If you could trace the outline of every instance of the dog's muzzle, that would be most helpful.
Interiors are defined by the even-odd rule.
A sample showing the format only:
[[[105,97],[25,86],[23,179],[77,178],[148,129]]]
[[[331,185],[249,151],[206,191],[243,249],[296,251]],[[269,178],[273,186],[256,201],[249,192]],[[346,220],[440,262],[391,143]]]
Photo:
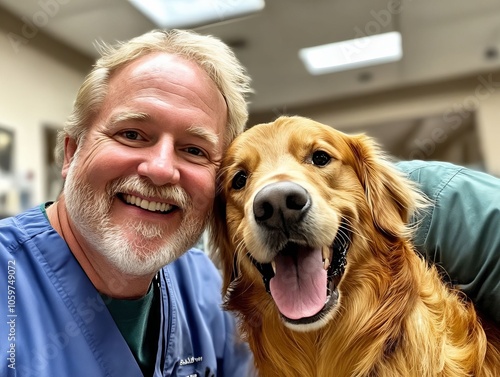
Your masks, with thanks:
[[[289,181],[281,181],[266,185],[255,195],[252,209],[255,222],[261,228],[266,240],[266,247],[274,255],[272,261],[262,263],[256,260],[250,253],[247,256],[260,273],[266,290],[272,297],[286,322],[293,324],[315,323],[334,307],[338,297],[337,287],[346,267],[348,250],[351,242],[351,235],[345,219],[341,220],[335,237],[330,244],[318,245],[311,230],[311,219],[308,220],[308,213],[312,207],[312,199],[308,191],[299,184]]]
[[[344,219],[343,218],[339,228],[343,231],[338,231],[331,247],[332,249],[332,260],[328,269],[328,281],[330,282],[334,279],[339,278],[343,275],[347,262],[347,254],[351,241],[351,233],[348,228]],[[256,260],[248,253],[247,256],[260,273],[267,292],[270,293],[270,289],[269,285],[270,281],[274,276],[274,271],[271,263],[261,263]]]

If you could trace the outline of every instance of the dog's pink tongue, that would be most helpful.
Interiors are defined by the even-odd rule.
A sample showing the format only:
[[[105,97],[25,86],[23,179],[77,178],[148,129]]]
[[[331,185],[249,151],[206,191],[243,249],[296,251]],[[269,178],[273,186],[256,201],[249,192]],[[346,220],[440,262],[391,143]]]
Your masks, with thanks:
[[[309,317],[318,313],[323,307],[326,301],[327,273],[323,266],[321,249],[301,249],[295,257],[291,255],[278,255],[275,260],[276,266],[275,276],[270,281],[270,288],[271,294],[281,314],[291,319],[297,319]]]

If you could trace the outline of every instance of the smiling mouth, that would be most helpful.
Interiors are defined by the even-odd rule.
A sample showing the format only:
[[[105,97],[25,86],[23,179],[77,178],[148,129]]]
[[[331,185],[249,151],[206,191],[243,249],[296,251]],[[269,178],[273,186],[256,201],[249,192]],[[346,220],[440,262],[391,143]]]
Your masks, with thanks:
[[[338,294],[336,288],[337,279],[332,279],[329,268],[334,268],[331,263],[333,251],[331,247],[313,248],[292,243],[288,243],[286,247],[276,256],[272,263],[275,275],[270,281],[270,292],[284,320],[291,323],[301,324],[316,322],[337,302]]]
[[[160,213],[165,214],[170,213],[180,208],[170,204],[159,202],[151,201],[129,194],[119,193],[117,196],[121,201],[129,205],[132,205],[151,212]]]
[[[344,227],[337,235],[331,245],[320,247],[311,247],[291,242],[287,243],[285,247],[281,249],[273,260],[268,263],[259,263],[248,254],[249,258],[261,274],[267,291],[271,294],[283,320],[291,325],[304,325],[318,322],[337,306],[339,298],[338,286],[342,278],[346,264],[346,256],[350,243],[350,232]]]

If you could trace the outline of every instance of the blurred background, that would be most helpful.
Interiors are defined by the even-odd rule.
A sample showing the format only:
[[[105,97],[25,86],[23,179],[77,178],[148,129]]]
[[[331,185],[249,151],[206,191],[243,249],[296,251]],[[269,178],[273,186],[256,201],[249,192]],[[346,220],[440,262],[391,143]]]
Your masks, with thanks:
[[[185,28],[217,36],[231,46],[252,77],[255,92],[251,98],[249,126],[270,121],[283,114],[307,116],[348,133],[364,132],[374,137],[386,150],[397,158],[448,161],[500,175],[500,50],[500,0],[257,0],[157,0],[0,0],[0,216],[10,215],[47,200],[55,200],[61,186],[60,172],[54,165],[53,152],[57,130],[61,128],[70,112],[77,90],[97,57],[96,41],[112,42],[131,38],[154,28]],[[319,60],[313,62],[305,61],[308,51]],[[310,51],[315,46],[322,46],[319,51]]]

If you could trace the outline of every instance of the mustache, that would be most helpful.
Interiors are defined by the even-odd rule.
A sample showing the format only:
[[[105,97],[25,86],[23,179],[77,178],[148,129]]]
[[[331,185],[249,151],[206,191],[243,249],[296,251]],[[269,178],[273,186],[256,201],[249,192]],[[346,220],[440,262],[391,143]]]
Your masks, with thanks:
[[[156,186],[151,184],[148,180],[137,177],[125,177],[113,181],[108,184],[106,188],[107,194],[111,197],[119,193],[128,193],[133,192],[146,197],[153,197],[168,201],[173,201],[178,207],[185,208],[189,206],[191,202],[190,197],[184,189],[178,186],[167,185],[163,186]]]

